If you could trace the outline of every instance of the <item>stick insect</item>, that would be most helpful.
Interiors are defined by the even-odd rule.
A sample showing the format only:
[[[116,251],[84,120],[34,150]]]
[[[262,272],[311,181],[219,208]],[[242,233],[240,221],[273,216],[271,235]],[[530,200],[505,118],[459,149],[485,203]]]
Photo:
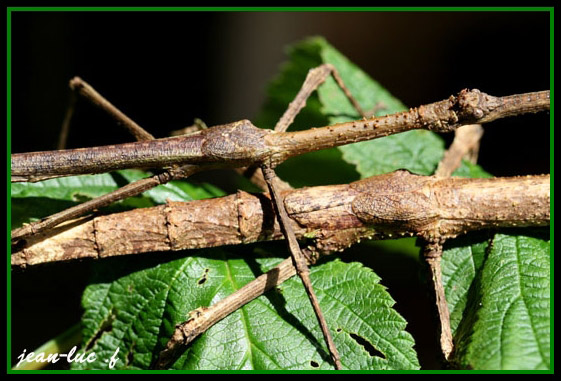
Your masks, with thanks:
[[[247,120],[214,127],[187,136],[155,140],[147,133],[102,97],[89,85],[76,77],[70,84],[79,93],[94,102],[130,129],[141,142],[102,147],[21,154],[12,155],[12,181],[39,181],[50,178],[89,173],[98,173],[122,168],[145,167],[165,167],[169,169],[150,178],[128,185],[113,193],[13,231],[12,238],[14,243],[30,235],[58,225],[62,222],[125,197],[133,195],[173,179],[184,178],[200,171],[217,168],[261,167],[261,177],[270,191],[281,227],[287,240],[294,266],[305,287],[317,317],[335,369],[342,369],[340,358],[310,283],[308,267],[290,225],[283,201],[279,191],[282,186],[273,169],[289,157],[316,150],[370,139],[417,128],[424,128],[442,132],[452,131],[461,125],[487,122],[506,116],[549,109],[549,91],[495,98],[476,90],[460,92],[457,96],[405,112],[378,118],[368,118],[358,103],[346,88],[335,68],[330,65],[323,65],[310,71],[300,91],[272,131],[259,129]],[[304,107],[309,96],[329,75],[333,76],[337,83],[363,119],[358,121],[299,132],[286,132],[297,114]]]

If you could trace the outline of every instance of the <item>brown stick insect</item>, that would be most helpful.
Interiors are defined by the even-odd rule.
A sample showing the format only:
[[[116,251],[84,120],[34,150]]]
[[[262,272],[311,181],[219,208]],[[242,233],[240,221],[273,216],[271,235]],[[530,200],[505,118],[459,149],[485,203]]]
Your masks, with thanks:
[[[369,118],[348,90],[333,66],[323,65],[310,71],[300,91],[272,131],[259,129],[247,120],[214,127],[184,136],[156,140],[101,96],[90,86],[78,77],[71,81],[71,87],[78,93],[95,103],[132,131],[140,142],[101,147],[18,154],[12,155],[12,182],[25,181],[39,181],[55,177],[104,172],[116,169],[143,167],[162,167],[167,169],[154,176],[126,186],[115,192],[54,215],[43,220],[12,231],[13,245],[29,236],[57,226],[61,223],[125,197],[131,196],[173,179],[184,178],[200,171],[217,168],[235,168],[260,167],[263,175],[255,175],[269,189],[283,233],[288,242],[294,268],[302,280],[315,312],[335,368],[342,369],[340,358],[310,282],[307,261],[302,253],[292,227],[280,192],[283,186],[274,173],[274,168],[288,158],[315,150],[362,141],[414,129],[422,128],[440,132],[450,132],[463,125],[488,122],[506,116],[549,110],[549,90],[500,98],[490,96],[477,90],[465,90],[445,100],[416,108],[409,111],[376,118]],[[356,110],[363,116],[362,120],[298,132],[286,132],[297,114],[305,106],[307,98],[331,74]]]

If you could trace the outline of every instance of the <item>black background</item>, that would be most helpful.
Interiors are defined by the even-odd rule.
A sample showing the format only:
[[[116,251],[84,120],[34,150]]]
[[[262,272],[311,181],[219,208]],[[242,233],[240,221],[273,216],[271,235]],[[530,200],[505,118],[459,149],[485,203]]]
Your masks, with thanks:
[[[91,12],[16,12],[12,14],[11,66],[12,110],[11,143],[12,153],[54,149],[69,97],[68,82],[75,75],[81,76],[128,115],[157,137],[165,137],[171,130],[190,125],[196,116],[211,126],[255,116],[264,98],[266,84],[278,71],[285,58],[284,47],[306,36],[321,35],[409,107],[444,99],[464,88],[477,88],[496,96],[548,89],[550,85],[549,13],[542,12]],[[14,359],[24,347],[29,351],[68,328],[80,318],[80,295],[87,280],[88,262],[12,271],[12,346]],[[481,145],[479,164],[496,176],[549,173],[549,115],[539,114],[501,120],[487,126]],[[82,101],[78,106],[68,143],[69,148],[119,143],[133,140],[106,116]],[[412,289],[416,265],[396,267],[386,260],[371,263],[397,302],[396,307],[406,318],[430,313],[420,307],[418,291]],[[430,335],[435,329],[420,325],[408,328],[417,341],[417,350],[434,344]],[[423,355],[420,359],[424,368],[437,368],[434,355]]]

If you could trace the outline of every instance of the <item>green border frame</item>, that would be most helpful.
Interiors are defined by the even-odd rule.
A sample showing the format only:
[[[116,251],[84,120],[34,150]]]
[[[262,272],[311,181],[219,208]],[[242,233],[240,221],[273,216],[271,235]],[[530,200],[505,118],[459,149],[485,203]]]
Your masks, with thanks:
[[[10,163],[11,147],[11,16],[12,12],[62,12],[81,12],[94,11],[117,12],[171,12],[200,11],[229,12],[233,11],[246,12],[273,12],[284,11],[303,12],[332,11],[368,12],[409,11],[421,12],[466,11],[494,12],[499,11],[534,11],[549,12],[550,16],[550,90],[551,104],[554,105],[554,7],[548,7],[155,7],[151,6],[143,7],[104,7],[86,6],[82,7],[74,6],[48,7],[39,6],[21,7],[6,7],[6,48],[7,65],[6,88],[7,107],[6,112],[7,162]],[[278,373],[287,374],[328,374],[332,373],[355,374],[504,374],[554,374],[554,361],[551,362],[551,369],[547,371],[537,370],[490,370],[486,371],[474,370],[429,370],[407,371],[363,371],[359,370],[329,371],[288,371],[224,371],[220,370],[212,371],[178,371],[172,370],[158,371],[144,370],[140,371],[108,370],[94,370],[90,371],[70,370],[13,370],[11,363],[11,264],[9,255],[7,261],[7,341],[7,374],[33,374],[37,373],[64,374],[68,373],[77,374],[157,374],[162,373],[211,374],[274,374]],[[550,249],[553,254],[554,242],[553,190],[554,184],[554,107],[550,107],[550,172],[551,200]],[[11,253],[11,241],[10,237],[11,223],[11,201],[9,196],[11,192],[10,167],[8,163],[7,178],[8,189],[7,204],[7,253]],[[554,255],[551,255],[550,292],[550,319],[554,322]],[[550,346],[550,358],[554,360],[554,339]],[[551,324],[550,336],[554,338],[554,324]]]

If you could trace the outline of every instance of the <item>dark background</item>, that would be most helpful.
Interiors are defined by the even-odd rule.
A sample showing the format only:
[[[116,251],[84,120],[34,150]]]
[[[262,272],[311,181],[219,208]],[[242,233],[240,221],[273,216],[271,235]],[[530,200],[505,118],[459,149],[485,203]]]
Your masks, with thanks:
[[[444,99],[464,88],[477,88],[496,96],[549,89],[549,13],[541,12],[306,12],[299,13],[253,12],[14,12],[12,19],[12,112],[11,143],[12,153],[54,149],[69,97],[68,80],[78,74],[133,119],[157,137],[165,137],[171,130],[190,125],[197,116],[210,126],[255,116],[264,98],[266,83],[278,72],[286,45],[312,35],[321,35],[409,107]],[[80,320],[80,296],[86,282],[89,262],[12,271],[12,345],[14,358],[25,348],[30,351]],[[497,121],[487,126],[481,146],[479,164],[496,176],[549,173],[549,115],[539,114]],[[431,325],[430,314],[415,284],[417,263],[396,265],[389,254],[371,258],[370,264],[382,278],[397,302],[396,308],[408,319],[422,314]],[[80,101],[68,141],[68,148],[120,143],[133,140],[106,116],[85,102]],[[407,328],[415,337],[418,349],[434,348],[433,329],[418,323]],[[434,354],[420,356],[423,368],[438,367]]]

